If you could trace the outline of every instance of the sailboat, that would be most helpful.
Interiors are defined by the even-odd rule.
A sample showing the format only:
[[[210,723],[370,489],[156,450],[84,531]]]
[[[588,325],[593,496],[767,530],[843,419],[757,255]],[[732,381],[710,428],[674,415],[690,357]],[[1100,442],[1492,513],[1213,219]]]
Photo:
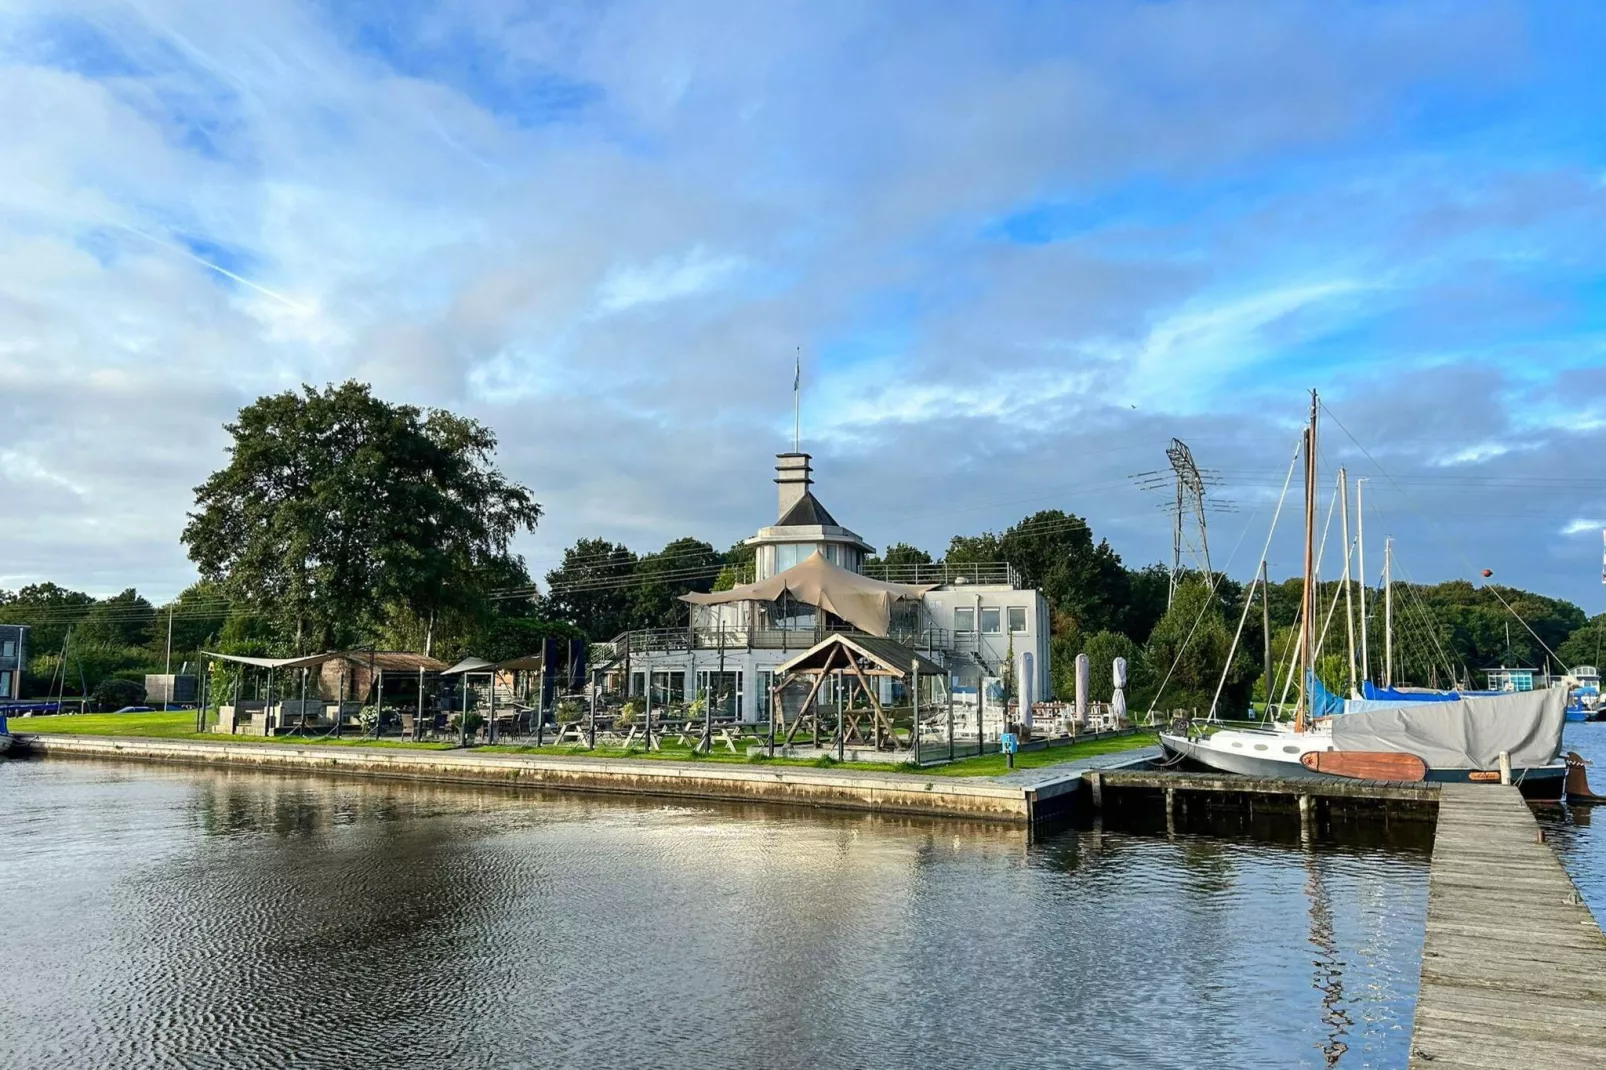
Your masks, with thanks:
[[[1197,729],[1191,724],[1183,733],[1161,732],[1160,742],[1168,756],[1228,773],[1288,778],[1462,781],[1499,779],[1502,759],[1525,794],[1537,797],[1560,797],[1568,765],[1560,756],[1566,694],[1556,689],[1486,697],[1464,696],[1438,702],[1412,703],[1337,716],[1315,716],[1318,695],[1324,693],[1314,671],[1316,635],[1315,528],[1317,490],[1317,442],[1319,399],[1312,391],[1309,425],[1302,435],[1305,483],[1304,577],[1299,640],[1301,687],[1291,727]]]

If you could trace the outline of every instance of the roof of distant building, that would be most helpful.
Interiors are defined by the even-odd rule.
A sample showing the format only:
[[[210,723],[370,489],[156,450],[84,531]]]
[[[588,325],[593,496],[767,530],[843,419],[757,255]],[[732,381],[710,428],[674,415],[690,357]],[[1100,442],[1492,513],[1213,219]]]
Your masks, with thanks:
[[[821,526],[840,526],[828,511],[810,491],[805,491],[802,496],[777,522],[776,526],[782,527]]]

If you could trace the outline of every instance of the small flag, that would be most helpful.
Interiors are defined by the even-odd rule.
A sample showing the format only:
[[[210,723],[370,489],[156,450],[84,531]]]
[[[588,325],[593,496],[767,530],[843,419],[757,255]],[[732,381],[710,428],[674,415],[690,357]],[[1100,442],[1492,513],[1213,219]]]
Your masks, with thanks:
[[[795,392],[800,389],[801,374],[800,355],[800,351],[795,358],[794,381],[793,387]]]

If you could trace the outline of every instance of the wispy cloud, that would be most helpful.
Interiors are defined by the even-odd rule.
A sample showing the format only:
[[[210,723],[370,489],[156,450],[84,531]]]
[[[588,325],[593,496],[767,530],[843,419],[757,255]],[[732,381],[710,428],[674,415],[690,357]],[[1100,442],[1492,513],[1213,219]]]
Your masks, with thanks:
[[[539,570],[578,534],[614,534],[644,548],[682,533],[733,541],[769,517],[768,452],[788,444],[793,350],[805,350],[805,425],[833,511],[879,537],[941,544],[962,525],[1002,527],[1015,501],[1075,507],[1140,563],[1169,547],[1149,502],[1122,499],[1125,473],[1184,436],[1208,466],[1257,473],[1300,415],[1300,388],[1319,385],[1404,486],[1427,485],[1435,515],[1466,526],[1512,581],[1579,591],[1593,568],[1566,527],[1602,510],[1591,461],[1606,445],[1597,389],[1569,378],[1600,368],[1606,255],[1606,149],[1579,133],[1576,102],[1606,81],[1582,24],[1590,10],[1536,2],[1449,9],[1430,5],[1001,5],[937,12],[915,5],[637,3],[527,8],[499,3],[336,6],[17,0],[0,15],[0,107],[7,126],[0,213],[0,418],[31,429],[0,467],[0,500],[31,523],[9,529],[7,572],[115,589],[175,590],[192,575],[176,542],[190,490],[222,457],[222,422],[258,392],[360,375],[398,399],[467,409],[498,428],[504,461],[548,507],[542,532],[524,545]],[[1437,537],[1378,480],[1367,491],[1421,544]],[[1479,488],[1526,481],[1549,487],[1494,516]],[[163,414],[161,434],[129,434],[129,414]],[[1451,570],[1451,556],[1426,545],[1416,556]]]

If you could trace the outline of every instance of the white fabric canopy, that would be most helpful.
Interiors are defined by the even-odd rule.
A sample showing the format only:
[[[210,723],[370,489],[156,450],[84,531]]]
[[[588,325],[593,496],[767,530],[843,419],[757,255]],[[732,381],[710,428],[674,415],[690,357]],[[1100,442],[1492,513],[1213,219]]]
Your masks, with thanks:
[[[908,585],[876,580],[842,568],[828,560],[817,550],[801,563],[765,580],[720,592],[685,594],[681,600],[698,605],[714,605],[748,601],[776,601],[785,595],[799,602],[830,612],[863,632],[880,637],[888,636],[892,605],[901,600],[918,600],[938,584]]]
[[[458,675],[493,671],[498,668],[494,663],[478,657],[468,656],[449,668],[442,671],[440,675]]]

